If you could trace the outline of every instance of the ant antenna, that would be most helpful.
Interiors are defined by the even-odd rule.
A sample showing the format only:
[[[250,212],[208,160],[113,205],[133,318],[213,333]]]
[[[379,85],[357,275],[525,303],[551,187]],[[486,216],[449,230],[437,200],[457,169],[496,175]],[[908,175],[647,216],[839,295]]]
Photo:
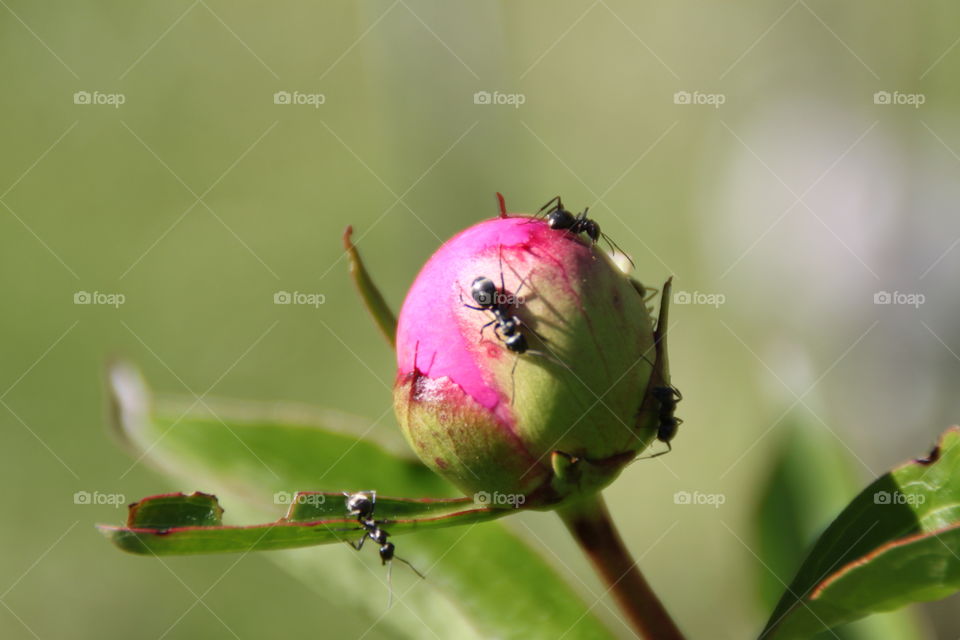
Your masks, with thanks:
[[[613,251],[622,255],[627,259],[631,266],[631,267],[635,268],[637,266],[635,264],[628,254],[605,233],[601,232],[601,235],[608,244]]]
[[[398,556],[393,556],[393,559],[384,563],[387,567],[388,604],[387,609],[392,608],[393,597],[392,578],[392,560],[399,560],[405,564],[421,579],[426,579],[424,575],[418,570],[408,561]]]
[[[408,561],[398,556],[394,556],[394,559],[398,560],[402,562],[408,566],[416,575],[422,579],[426,579],[425,575],[418,570]]]
[[[546,210],[551,207],[554,203],[557,205],[554,209],[563,209],[563,206],[561,198],[558,194],[541,207],[537,212],[538,215]]]
[[[387,563],[387,575],[388,597],[388,602],[387,609],[390,609],[392,606],[393,597],[392,578],[392,562]]]

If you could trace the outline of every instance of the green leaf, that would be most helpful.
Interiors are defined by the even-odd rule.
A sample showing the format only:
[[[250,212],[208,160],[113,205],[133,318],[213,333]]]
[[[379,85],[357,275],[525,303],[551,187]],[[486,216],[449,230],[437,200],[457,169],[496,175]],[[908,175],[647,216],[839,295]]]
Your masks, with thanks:
[[[913,602],[940,599],[960,589],[960,446],[960,428],[954,427],[944,433],[938,445],[928,457],[912,461],[880,477],[855,498],[820,537],[771,616],[761,638],[806,638],[816,633],[879,611],[889,611]]]
[[[847,459],[847,453],[833,436],[820,426],[799,418],[780,427],[781,438],[770,460],[770,470],[760,485],[763,489],[757,504],[754,520],[758,553],[764,564],[757,564],[757,579],[764,608],[768,610],[776,605],[782,594],[784,585],[796,572],[804,559],[804,554],[822,531],[823,525],[842,509],[858,488]]]
[[[760,600],[765,611],[773,608],[782,594],[784,586],[802,564],[805,553],[822,532],[825,525],[856,493],[859,484],[852,469],[854,460],[836,437],[819,424],[800,416],[788,419],[781,430],[781,437],[770,460],[770,472],[760,484],[763,489],[754,514],[756,549],[763,562],[755,565]],[[824,633],[817,637],[845,640],[909,640],[924,637],[911,612],[903,610],[865,618]]]
[[[201,493],[151,496],[131,505],[126,526],[98,525],[99,530],[121,549],[133,553],[155,555],[229,553],[296,548],[360,539],[364,530],[347,512],[343,493],[299,492],[293,495],[281,493],[277,495],[292,503],[287,515],[273,523],[248,526],[225,526],[222,522],[222,510],[215,496]],[[513,510],[478,507],[468,498],[445,500],[415,500],[377,497],[375,513],[378,522],[393,536],[420,530],[478,523],[508,515]]]
[[[370,276],[364,265],[359,253],[352,241],[352,226],[347,226],[343,236],[343,242],[350,264],[350,274],[367,310],[373,318],[378,327],[391,346],[395,346],[397,319]]]
[[[337,412],[286,408],[246,403],[214,403],[203,400],[216,411],[182,411],[195,402],[168,402],[155,408],[136,371],[120,365],[110,368],[109,388],[117,432],[134,455],[191,488],[198,487],[220,496],[232,522],[261,522],[282,516],[273,494],[301,490],[336,492],[347,490],[376,490],[383,494],[454,497],[452,487],[413,458],[397,431],[387,424],[374,442],[369,435],[381,428]],[[319,597],[335,599],[338,606],[375,621],[380,636],[401,638],[442,637],[473,638],[613,638],[613,634],[597,619],[591,609],[538,553],[497,522],[453,528],[426,528],[397,540],[397,554],[426,575],[425,581],[398,565],[393,576],[397,604],[386,613],[386,574],[374,549],[357,552],[346,545],[273,551],[267,555],[316,591]]]

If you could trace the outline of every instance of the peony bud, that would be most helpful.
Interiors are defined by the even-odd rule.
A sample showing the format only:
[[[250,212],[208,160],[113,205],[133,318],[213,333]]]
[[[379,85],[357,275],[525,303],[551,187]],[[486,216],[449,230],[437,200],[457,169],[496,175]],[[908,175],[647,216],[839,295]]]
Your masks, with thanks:
[[[530,217],[503,217],[476,224],[445,243],[423,267],[407,296],[399,316],[396,338],[398,373],[395,388],[395,410],[409,443],[427,465],[469,494],[521,496],[526,506],[553,504],[577,492],[593,492],[605,486],[657,436],[657,407],[647,399],[656,355],[653,326],[643,296],[645,292],[585,237],[550,228],[544,220]],[[477,278],[486,278],[494,284],[479,282],[478,288],[496,296],[503,322],[472,295]],[[521,344],[511,351],[507,341],[519,332]],[[511,331],[510,321],[516,317],[521,323]]]

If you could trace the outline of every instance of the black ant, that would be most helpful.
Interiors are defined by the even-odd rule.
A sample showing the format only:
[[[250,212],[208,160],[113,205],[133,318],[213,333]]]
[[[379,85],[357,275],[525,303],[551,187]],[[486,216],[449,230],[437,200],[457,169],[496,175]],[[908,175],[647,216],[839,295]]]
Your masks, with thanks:
[[[500,288],[489,278],[485,276],[476,277],[471,286],[471,296],[476,306],[464,303],[463,306],[470,309],[489,312],[495,317],[480,328],[481,340],[484,332],[490,325],[498,339],[503,342],[506,348],[518,356],[511,371],[512,378],[521,354],[535,355],[554,361],[552,357],[543,352],[530,349],[528,339],[520,329],[524,326],[539,339],[546,344],[545,339],[524,323],[514,312],[512,308],[518,305],[520,292],[525,284],[524,278],[513,295],[506,294],[501,257]],[[514,396],[511,392],[511,403]]]
[[[653,458],[671,452],[672,448],[671,442],[683,420],[674,415],[678,401],[682,401],[682,395],[676,387],[671,385],[654,387],[651,391],[653,398],[659,402],[657,439],[667,445],[667,449],[647,457]]]
[[[411,563],[395,554],[395,545],[388,541],[389,533],[380,527],[381,522],[373,518],[376,501],[376,492],[360,492],[351,494],[344,493],[347,511],[351,515],[356,517],[364,532],[358,543],[347,542],[358,551],[362,549],[364,542],[369,538],[379,545],[379,554],[383,565],[387,565],[387,579],[390,596],[388,603],[388,609],[392,604],[391,571],[391,561],[395,559],[404,563],[420,577],[425,578]]]
[[[631,266],[635,266],[631,258],[606,234],[602,232],[599,223],[592,219],[588,218],[589,207],[585,208],[580,214],[574,214],[565,208],[559,195],[550,200],[538,210],[534,217],[544,214],[548,225],[551,229],[568,231],[576,235],[585,234],[590,238],[592,244],[597,244],[602,237],[613,250],[623,255],[630,262]]]
[[[681,392],[671,384],[663,386],[656,386],[651,389],[651,395],[658,403],[658,426],[656,439],[667,446],[667,450],[658,452],[638,459],[646,459],[653,458],[672,452],[671,440],[676,436],[677,431],[683,420],[675,416],[677,404],[683,399]],[[649,359],[644,355],[644,359],[653,366]]]
[[[505,345],[509,351],[519,354],[525,353],[530,349],[524,334],[519,330],[522,322],[510,309],[517,301],[516,294],[511,301],[511,296],[504,293],[503,283],[499,289],[489,277],[481,276],[475,279],[471,286],[471,297],[479,306],[464,304],[469,309],[490,311],[495,318],[481,327],[481,339],[485,329],[492,325],[497,336]]]

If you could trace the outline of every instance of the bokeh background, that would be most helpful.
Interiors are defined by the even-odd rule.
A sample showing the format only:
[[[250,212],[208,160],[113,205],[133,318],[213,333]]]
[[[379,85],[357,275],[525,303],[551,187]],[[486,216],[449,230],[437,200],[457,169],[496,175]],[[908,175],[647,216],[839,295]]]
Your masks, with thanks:
[[[336,593],[317,594],[283,572],[268,557],[172,559],[168,566],[118,553],[92,528],[95,522],[122,522],[123,506],[74,504],[75,491],[122,494],[125,501],[182,487],[129,458],[105,428],[102,375],[105,359],[118,354],[138,364],[154,387],[168,392],[331,405],[375,422],[389,408],[394,359],[352,293],[339,240],[350,223],[371,270],[394,307],[426,258],[446,237],[496,212],[494,191],[504,192],[510,211],[532,211],[558,192],[576,211],[584,207],[635,260],[637,278],[654,287],[673,274],[677,298],[670,344],[684,423],[672,454],[631,467],[608,492],[611,508],[647,574],[692,637],[741,638],[757,633],[769,609],[769,590],[793,575],[765,558],[757,514],[772,467],[799,433],[849,482],[806,497],[824,511],[804,535],[813,536],[860,487],[895,463],[927,451],[939,432],[960,419],[960,332],[955,277],[960,261],[959,7],[953,2],[689,2],[426,2],[419,0],[343,2],[1,2],[0,11],[0,137],[0,291],[0,422],[4,523],[0,530],[0,636],[5,638],[246,637],[316,634],[320,619],[327,637],[387,637],[373,622],[347,614]],[[535,513],[508,523],[540,546],[590,603],[603,591],[554,517]],[[911,609],[882,628],[917,637],[956,637],[960,622],[955,599]],[[323,306],[273,304],[277,291],[323,294]],[[675,503],[677,491],[724,496],[720,507]],[[611,607],[597,608],[619,633]],[[395,429],[389,413],[375,429]],[[784,519],[782,536],[798,535]]]

